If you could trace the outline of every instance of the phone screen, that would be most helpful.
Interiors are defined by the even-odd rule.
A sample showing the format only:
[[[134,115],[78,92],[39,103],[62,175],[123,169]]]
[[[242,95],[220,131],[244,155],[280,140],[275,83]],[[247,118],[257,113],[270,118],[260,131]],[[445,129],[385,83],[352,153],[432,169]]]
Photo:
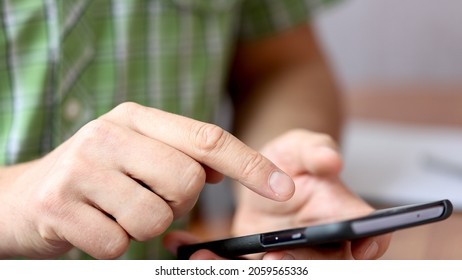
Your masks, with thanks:
[[[367,233],[385,230],[389,228],[395,228],[401,225],[409,225],[413,223],[420,223],[420,221],[424,221],[436,218],[442,216],[445,210],[445,206],[436,206],[426,209],[417,210],[406,213],[394,214],[391,216],[387,216],[379,217],[368,219],[353,221],[352,226],[353,231],[358,234],[367,234]],[[374,217],[373,213],[370,217]]]

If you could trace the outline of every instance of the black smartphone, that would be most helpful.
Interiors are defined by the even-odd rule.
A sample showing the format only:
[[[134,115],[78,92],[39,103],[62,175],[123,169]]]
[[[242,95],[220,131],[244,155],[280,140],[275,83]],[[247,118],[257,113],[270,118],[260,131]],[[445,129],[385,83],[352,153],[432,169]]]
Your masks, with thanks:
[[[225,258],[235,258],[243,255],[274,250],[278,250],[340,242],[350,240],[392,232],[397,230],[434,222],[443,220],[451,215],[453,207],[449,200],[442,200],[434,202],[401,206],[377,210],[366,216],[332,223],[309,226],[262,233],[207,242],[180,246],[178,249],[178,259],[188,259],[196,251],[202,249],[208,249]]]

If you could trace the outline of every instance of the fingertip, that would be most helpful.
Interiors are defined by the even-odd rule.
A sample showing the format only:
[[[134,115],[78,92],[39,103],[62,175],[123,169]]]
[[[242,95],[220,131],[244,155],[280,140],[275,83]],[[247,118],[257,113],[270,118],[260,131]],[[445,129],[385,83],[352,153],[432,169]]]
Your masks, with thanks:
[[[370,243],[366,248],[363,255],[359,257],[366,260],[376,259],[378,258],[379,246],[377,242],[375,241],[374,241]]]
[[[269,178],[269,185],[274,194],[273,198],[278,201],[285,201],[291,198],[293,195],[295,191],[295,184],[292,179],[291,177],[281,171],[275,171],[273,172],[272,172]]]
[[[295,260],[295,257],[292,255],[284,251],[280,251],[278,252],[270,252],[265,254],[262,259],[265,260]]]
[[[195,253],[191,255],[190,260],[225,260],[225,259],[219,256],[208,250],[202,249],[195,252]]]
[[[391,239],[391,234],[384,235],[368,238],[363,239],[352,242],[352,254],[355,259],[360,260],[368,260],[377,259],[383,256],[389,246]]]

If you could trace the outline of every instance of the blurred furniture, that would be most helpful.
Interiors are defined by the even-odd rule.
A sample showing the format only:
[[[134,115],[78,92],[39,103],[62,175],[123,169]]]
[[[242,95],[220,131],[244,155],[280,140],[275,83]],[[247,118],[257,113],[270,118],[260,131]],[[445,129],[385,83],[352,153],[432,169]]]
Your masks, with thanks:
[[[444,221],[436,223],[398,231],[393,234],[392,241],[388,250],[381,259],[403,260],[407,259],[426,260],[435,260],[440,259],[447,260],[451,259],[462,260],[462,250],[460,250],[462,243],[462,213],[456,212],[448,219]]]
[[[442,87],[438,86],[428,87],[402,87],[365,87],[353,89],[349,89],[345,97],[347,120],[357,119],[361,120],[382,121],[400,124],[430,125],[435,126],[451,127],[462,130],[462,86]],[[451,217],[445,221],[395,232],[389,249],[382,259],[462,259],[462,212],[455,211]]]

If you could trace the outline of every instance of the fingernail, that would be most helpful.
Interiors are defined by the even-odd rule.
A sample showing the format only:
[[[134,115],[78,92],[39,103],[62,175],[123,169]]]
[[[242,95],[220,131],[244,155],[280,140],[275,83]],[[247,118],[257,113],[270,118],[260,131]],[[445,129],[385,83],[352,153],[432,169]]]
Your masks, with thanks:
[[[294,184],[291,178],[282,172],[276,171],[271,174],[271,175],[269,179],[269,183],[270,187],[277,196],[280,196],[285,197],[289,196],[293,193],[294,189]]]
[[[376,259],[375,258],[378,252],[379,247],[378,246],[377,242],[372,242],[367,249],[364,254],[364,259],[368,260],[372,259]]]

